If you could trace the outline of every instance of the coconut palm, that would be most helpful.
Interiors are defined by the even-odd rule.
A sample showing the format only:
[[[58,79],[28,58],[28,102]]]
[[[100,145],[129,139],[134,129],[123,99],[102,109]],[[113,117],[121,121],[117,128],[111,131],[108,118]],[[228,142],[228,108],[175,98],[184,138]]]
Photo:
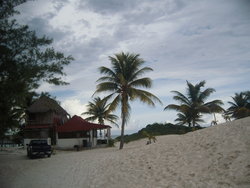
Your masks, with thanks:
[[[90,116],[85,119],[88,121],[92,121],[92,122],[97,120],[99,124],[104,124],[104,120],[108,121],[117,126],[119,125],[116,122],[118,118],[119,117],[111,113],[111,111],[109,111],[109,105],[106,100],[103,100],[99,97],[97,97],[93,99],[93,102],[89,102],[87,106],[87,111],[81,114],[83,115],[87,115]]]
[[[222,116],[226,122],[231,121],[231,119],[230,115],[226,114],[228,113],[226,112],[222,114]]]
[[[235,93],[235,95],[233,98],[232,96],[233,102],[228,102],[231,106],[227,109],[227,113],[226,114],[231,116],[232,117],[236,119],[244,118],[245,117],[250,116],[250,97],[249,93],[250,91],[246,92]]]
[[[208,88],[201,92],[201,88],[205,85],[206,81],[201,81],[201,82],[195,85],[194,85],[187,81],[187,94],[186,96],[180,92],[176,91],[171,91],[176,95],[172,98],[180,103],[179,105],[175,104],[171,104],[165,107],[164,110],[175,110],[179,112],[177,115],[179,117],[175,120],[180,122],[179,124],[183,125],[184,124],[188,124],[189,127],[199,125],[198,122],[204,122],[201,118],[203,113],[212,113],[219,112],[223,111],[223,107],[219,106],[223,104],[221,100],[214,100],[210,102],[205,102],[210,95],[211,94],[216,91],[212,88]]]
[[[104,76],[97,80],[98,84],[97,86],[96,93],[103,92],[107,92],[111,93],[105,99],[112,99],[109,109],[113,111],[119,106],[121,107],[121,117],[122,121],[121,128],[121,134],[120,149],[124,148],[123,147],[124,141],[124,131],[125,125],[129,119],[131,107],[129,101],[132,101],[138,99],[144,103],[149,104],[147,105],[155,106],[155,102],[161,102],[156,96],[149,92],[142,89],[143,88],[150,88],[152,85],[152,80],[147,77],[140,77],[147,72],[152,71],[152,68],[148,67],[142,67],[144,63],[143,59],[139,58],[139,54],[124,53],[122,52],[109,57],[109,59],[111,62],[111,69],[103,66],[99,68],[100,73],[104,75]]]
[[[191,116],[192,117],[190,112],[192,111],[188,110],[182,110],[182,112],[177,113],[177,116],[178,118],[174,120],[178,122],[177,125],[183,125],[188,124],[188,125],[190,128],[192,124],[192,120]],[[201,119],[201,115],[199,114],[197,114],[197,116],[195,118],[196,125],[199,125],[198,122],[205,122]]]

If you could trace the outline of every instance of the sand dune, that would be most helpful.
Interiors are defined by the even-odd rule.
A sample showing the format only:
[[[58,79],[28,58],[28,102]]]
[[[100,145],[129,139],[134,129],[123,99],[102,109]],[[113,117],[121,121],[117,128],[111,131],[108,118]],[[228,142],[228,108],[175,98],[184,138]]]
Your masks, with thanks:
[[[58,152],[50,158],[30,160],[26,158],[25,151],[21,150],[0,152],[0,185],[4,188],[24,188],[57,187],[66,188],[70,187],[74,188],[97,187],[123,188],[130,187],[146,187],[150,188],[161,187],[175,187],[179,188],[188,187],[207,187],[211,188],[222,187],[226,188],[231,187],[250,188],[250,118],[243,119],[211,127],[183,135],[177,135],[161,136],[157,137],[157,142],[150,145],[146,145],[146,140],[141,140],[127,144],[123,150],[118,150],[118,148],[107,148],[76,152]]]

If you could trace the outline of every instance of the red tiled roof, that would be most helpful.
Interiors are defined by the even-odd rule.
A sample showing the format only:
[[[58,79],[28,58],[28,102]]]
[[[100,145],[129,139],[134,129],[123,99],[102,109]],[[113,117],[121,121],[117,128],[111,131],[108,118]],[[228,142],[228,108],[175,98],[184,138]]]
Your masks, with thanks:
[[[80,117],[75,115],[63,125],[57,127],[57,131],[60,132],[68,132],[83,131],[87,131],[95,129],[102,129],[111,128],[110,126],[97,124],[88,122]]]

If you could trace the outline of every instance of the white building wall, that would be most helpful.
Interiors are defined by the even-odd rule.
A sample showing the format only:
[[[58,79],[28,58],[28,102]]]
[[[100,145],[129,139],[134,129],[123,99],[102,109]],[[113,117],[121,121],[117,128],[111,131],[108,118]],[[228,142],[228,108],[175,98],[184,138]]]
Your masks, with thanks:
[[[75,145],[79,145],[81,148],[83,145],[83,140],[87,140],[88,142],[88,138],[68,138],[66,139],[58,139],[57,142],[57,146],[58,148],[67,149],[73,149]]]

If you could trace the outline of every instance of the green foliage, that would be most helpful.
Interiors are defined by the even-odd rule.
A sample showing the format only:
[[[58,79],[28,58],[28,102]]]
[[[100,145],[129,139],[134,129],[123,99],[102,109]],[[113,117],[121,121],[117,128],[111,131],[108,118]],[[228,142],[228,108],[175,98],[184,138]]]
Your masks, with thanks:
[[[122,121],[121,130],[121,136],[120,149],[124,148],[123,147],[124,139],[124,133],[125,125],[128,121],[130,114],[131,107],[130,106],[129,101],[138,100],[149,105],[154,106],[156,101],[161,103],[159,99],[153,94],[141,89],[142,88],[150,88],[152,85],[152,80],[147,77],[141,77],[143,74],[153,70],[149,67],[141,67],[144,63],[143,59],[139,58],[139,54],[135,54],[125,53],[116,53],[114,57],[109,57],[111,64],[111,68],[103,67],[99,68],[100,73],[105,75],[96,81],[100,83],[97,86],[96,93],[103,92],[108,92],[111,94],[106,97],[107,100],[112,99],[112,101],[109,107],[109,111],[113,111],[117,109],[119,104],[121,108],[121,117]]]
[[[153,139],[154,144],[155,143],[157,139],[156,138],[155,136],[151,134],[144,130],[140,133],[145,137],[149,139],[148,140],[147,144],[151,144],[151,143]]]
[[[153,123],[155,124],[150,124],[148,125],[144,128],[140,130],[136,133],[130,134],[132,135],[125,135],[124,138],[124,142],[127,143],[131,141],[133,141],[144,138],[148,138],[151,136],[167,135],[176,134],[185,134],[185,133],[193,131],[193,129],[189,127],[179,125],[175,125],[168,123],[169,124]],[[203,128],[198,126],[194,128],[197,130]],[[121,138],[119,137],[116,138],[119,142]]]
[[[233,102],[227,102],[231,105],[227,110],[226,115],[228,115],[232,117],[233,118],[238,119],[250,116],[250,91],[246,91],[246,92],[235,93],[235,95],[233,98],[232,96]]]
[[[202,119],[202,114],[207,113],[211,113],[222,112],[225,110],[220,106],[224,103],[220,100],[214,100],[210,102],[205,102],[210,95],[211,94],[216,91],[212,88],[208,88],[202,91],[201,88],[205,86],[206,81],[201,81],[201,82],[195,85],[194,85],[187,81],[187,91],[186,95],[183,94],[177,91],[171,91],[176,95],[172,98],[175,100],[179,103],[179,105],[173,104],[171,104],[165,107],[164,110],[169,110],[167,109],[179,111],[177,115],[178,117],[175,121],[179,122],[178,125],[183,125],[187,124],[189,127],[199,125],[199,122],[204,122]]]
[[[109,139],[108,143],[108,147],[114,147],[115,145],[115,140],[113,139]]]
[[[23,0],[9,0],[7,1],[1,1],[0,16],[0,63],[0,120],[1,124],[0,131],[0,138],[9,129],[19,126],[24,120],[24,112],[30,100],[35,94],[34,90],[38,88],[42,82],[47,82],[56,85],[63,85],[68,83],[62,81],[61,77],[65,75],[63,71],[63,67],[68,64],[74,59],[70,56],[66,57],[60,52],[55,51],[52,47],[48,47],[52,44],[52,39],[45,36],[39,38],[34,31],[31,31],[27,25],[20,25],[14,20],[9,19],[13,14],[17,13],[14,9],[14,7],[27,1]]]
[[[98,120],[99,124],[104,124],[104,120],[106,120],[117,126],[119,125],[114,121],[117,121],[118,117],[115,115],[110,113],[112,112],[109,109],[109,104],[107,104],[107,100],[103,99],[99,98],[101,97],[97,97],[95,98],[94,98],[93,102],[89,102],[87,106],[87,111],[81,114],[84,115],[88,115],[89,117],[85,119],[88,121],[93,121]]]

